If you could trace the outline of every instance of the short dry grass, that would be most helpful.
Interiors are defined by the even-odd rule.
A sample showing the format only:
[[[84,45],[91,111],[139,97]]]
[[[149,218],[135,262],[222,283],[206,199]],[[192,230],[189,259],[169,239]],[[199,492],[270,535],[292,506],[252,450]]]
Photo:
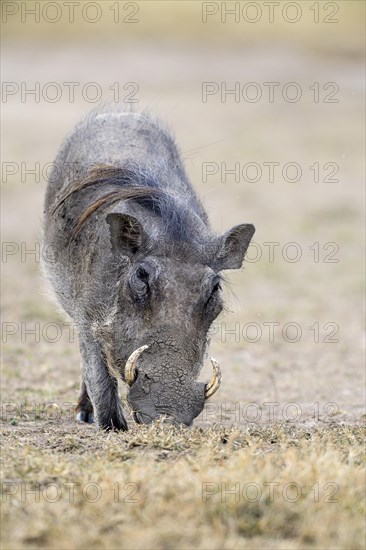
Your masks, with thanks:
[[[295,426],[247,427],[242,429],[213,426],[207,430],[169,428],[158,423],[150,427],[137,427],[126,433],[100,434],[91,427],[81,427],[49,420],[37,423],[13,420],[2,429],[4,443],[3,462],[2,547],[8,549],[33,548],[104,548],[149,549],[198,548],[202,549],[263,548],[273,549],[336,548],[364,549],[365,484],[362,427],[332,426],[309,430]]]

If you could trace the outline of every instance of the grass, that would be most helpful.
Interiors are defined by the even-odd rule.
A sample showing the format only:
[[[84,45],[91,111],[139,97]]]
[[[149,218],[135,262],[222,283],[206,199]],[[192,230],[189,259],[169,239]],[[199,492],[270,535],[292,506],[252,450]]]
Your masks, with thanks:
[[[167,427],[158,422],[148,427],[135,427],[130,432],[103,434],[88,426],[63,425],[49,419],[35,423],[21,422],[14,427],[9,420],[1,431],[6,445],[3,452],[3,501],[2,508],[3,536],[2,547],[11,549],[30,548],[205,548],[345,548],[364,549],[364,450],[361,426],[328,426],[310,430],[294,425],[276,425],[269,427],[223,428],[215,425],[207,430],[196,428],[190,430]]]

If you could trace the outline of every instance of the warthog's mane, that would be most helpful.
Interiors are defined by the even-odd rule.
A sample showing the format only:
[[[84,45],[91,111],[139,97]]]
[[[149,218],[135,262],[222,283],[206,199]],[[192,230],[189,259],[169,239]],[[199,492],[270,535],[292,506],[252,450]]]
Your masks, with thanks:
[[[175,240],[190,242],[195,232],[192,229],[192,214],[198,215],[193,206],[193,212],[189,204],[185,204],[175,196],[162,189],[161,184],[152,174],[133,166],[119,167],[104,165],[98,165],[89,170],[86,176],[73,183],[58,199],[52,210],[51,215],[55,215],[59,208],[74,195],[87,189],[99,191],[101,187],[105,187],[105,192],[86,206],[76,221],[71,238],[75,238],[79,233],[87,221],[95,212],[106,209],[121,201],[133,201],[158,216],[167,234]]]

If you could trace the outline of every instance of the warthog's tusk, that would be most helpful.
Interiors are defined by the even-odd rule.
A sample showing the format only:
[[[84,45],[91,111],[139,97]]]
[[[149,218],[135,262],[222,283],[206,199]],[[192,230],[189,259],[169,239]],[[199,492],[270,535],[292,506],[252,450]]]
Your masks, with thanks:
[[[134,351],[129,357],[126,363],[125,370],[125,380],[130,387],[135,382],[136,378],[137,361],[142,354],[149,346],[147,345],[143,345]]]
[[[215,359],[211,357],[211,361],[213,369],[213,375],[210,381],[205,386],[205,399],[207,399],[211,397],[217,391],[220,386],[221,382],[221,371],[218,363]]]

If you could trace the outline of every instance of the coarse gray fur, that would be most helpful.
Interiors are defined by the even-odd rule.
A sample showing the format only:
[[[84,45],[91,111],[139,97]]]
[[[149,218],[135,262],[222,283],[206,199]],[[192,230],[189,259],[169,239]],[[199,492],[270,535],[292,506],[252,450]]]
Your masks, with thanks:
[[[207,216],[186,175],[176,144],[168,131],[146,112],[137,113],[114,106],[103,106],[91,112],[74,130],[61,146],[46,190],[44,220],[45,271],[58,302],[78,327],[82,362],[82,388],[77,409],[79,420],[90,421],[94,417],[101,428],[128,429],[117,390],[118,376],[125,380],[125,364],[131,353],[142,345],[150,346],[139,358],[137,378],[129,389],[128,400],[137,423],[149,423],[162,414],[173,422],[190,425],[203,408],[205,384],[197,382],[207,345],[207,334],[210,326],[222,309],[220,274],[222,270],[240,268],[255,228],[249,224],[238,225],[218,238],[211,232]]]

